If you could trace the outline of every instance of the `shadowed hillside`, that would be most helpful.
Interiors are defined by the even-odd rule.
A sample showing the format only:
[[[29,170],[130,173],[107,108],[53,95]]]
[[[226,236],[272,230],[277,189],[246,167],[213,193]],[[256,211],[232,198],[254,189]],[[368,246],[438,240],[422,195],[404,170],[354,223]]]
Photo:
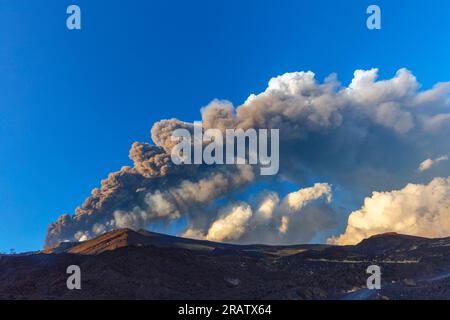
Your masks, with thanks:
[[[394,234],[378,235],[365,240],[355,246],[299,245],[289,246],[235,245],[188,239],[154,233],[142,230],[137,232],[126,229],[113,231],[83,243],[64,243],[55,248],[36,253],[2,256],[0,260],[0,299],[364,299],[450,298],[450,239],[430,239]],[[382,270],[382,291],[365,290],[367,276],[366,269],[371,264],[378,264]],[[66,287],[66,267],[76,264],[80,266],[82,274],[82,290],[69,291]]]

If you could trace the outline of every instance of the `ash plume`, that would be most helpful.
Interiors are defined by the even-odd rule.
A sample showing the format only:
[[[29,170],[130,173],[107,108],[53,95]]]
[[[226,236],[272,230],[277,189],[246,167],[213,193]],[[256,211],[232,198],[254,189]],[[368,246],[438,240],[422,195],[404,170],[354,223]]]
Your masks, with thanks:
[[[287,73],[270,80],[267,88],[259,94],[251,94],[243,104],[237,107],[225,100],[214,100],[201,110],[203,128],[221,129],[280,129],[280,174],[275,178],[299,185],[299,193],[290,197],[302,200],[306,194],[300,191],[319,178],[326,183],[331,183],[346,192],[366,197],[376,190],[381,192],[400,189],[409,183],[426,184],[434,177],[448,176],[450,161],[441,161],[430,170],[416,170],[427,159],[435,159],[450,152],[450,82],[437,84],[423,91],[414,75],[408,69],[400,69],[391,79],[378,80],[378,69],[356,70],[350,85],[342,85],[334,74],[319,82],[312,71]],[[193,124],[173,119],[157,122],[150,133],[154,144],[135,142],[129,152],[134,165],[110,174],[73,215],[63,215],[49,226],[45,247],[52,247],[63,241],[80,241],[119,227],[145,228],[158,221],[166,222],[186,217],[190,226],[186,233],[204,237],[209,235],[208,228],[217,221],[211,234],[218,235],[218,227],[229,221],[238,221],[240,237],[232,236],[233,241],[249,241],[255,239],[245,230],[251,230],[256,208],[244,206],[218,216],[208,208],[220,199],[231,198],[245,187],[260,182],[260,177],[254,175],[252,167],[232,165],[174,165],[169,158],[174,142],[170,135],[177,127],[193,131]],[[328,217],[333,216],[329,203],[323,202],[316,205],[301,205],[297,210],[308,210],[305,218],[297,229],[300,236],[293,238],[286,236],[280,240],[279,233],[288,235],[288,229],[294,230],[296,216],[270,214],[271,208],[283,211],[275,199],[283,195],[276,195],[259,211],[278,220],[266,223],[277,225],[256,238],[269,242],[273,241],[308,240],[316,233],[309,230],[322,230],[334,225]]]

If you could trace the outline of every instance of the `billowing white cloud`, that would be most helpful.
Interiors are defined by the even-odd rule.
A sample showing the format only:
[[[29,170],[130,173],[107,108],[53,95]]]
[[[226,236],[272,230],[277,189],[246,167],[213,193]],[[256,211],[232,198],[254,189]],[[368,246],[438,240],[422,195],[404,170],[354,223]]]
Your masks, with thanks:
[[[300,189],[299,191],[290,193],[286,197],[283,202],[289,210],[296,211],[300,210],[310,202],[318,199],[324,197],[327,203],[330,203],[332,200],[332,195],[331,186],[326,183],[316,183],[313,187]]]
[[[269,193],[265,195],[265,196],[260,202],[256,211],[256,217],[261,219],[263,221],[271,220],[273,218],[274,212],[278,205],[280,200],[278,194],[274,192]]]
[[[252,216],[252,210],[249,205],[245,204],[241,204],[234,206],[227,212],[213,223],[209,229],[207,234],[206,239],[213,241],[233,241],[238,239],[246,232],[247,224]]]
[[[435,178],[428,184],[409,184],[402,189],[388,192],[374,192],[372,196],[365,199],[363,207],[356,211],[351,213],[345,233],[338,237],[330,239],[331,243],[346,245],[347,244],[355,244],[366,238],[380,233],[393,232],[428,237],[445,237],[450,236],[450,177],[448,178]]]
[[[297,243],[310,241],[315,235],[334,226],[334,211],[329,207],[332,197],[331,185],[323,183],[318,183],[311,187],[302,189],[288,194],[280,202],[278,194],[273,192],[263,193],[263,196],[253,209],[249,203],[241,202],[234,205],[225,207],[217,219],[212,222],[205,232],[192,225],[182,235],[190,238],[241,243]]]

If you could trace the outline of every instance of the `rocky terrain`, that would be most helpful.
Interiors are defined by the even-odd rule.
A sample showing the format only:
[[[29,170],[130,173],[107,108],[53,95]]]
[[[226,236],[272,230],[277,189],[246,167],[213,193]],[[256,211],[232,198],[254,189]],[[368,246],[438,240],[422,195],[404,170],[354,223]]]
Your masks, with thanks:
[[[347,300],[370,299],[450,299],[450,238],[440,239],[430,239],[394,234],[384,234],[367,239],[355,246],[299,245],[289,246],[235,245],[187,239],[143,231],[137,232],[126,229],[107,233],[97,238],[81,243],[64,243],[53,249],[25,254],[0,256],[0,299],[342,299]],[[367,290],[366,285],[366,268],[372,264],[380,265],[382,273],[382,290]],[[67,277],[66,270],[69,265],[77,265],[81,267],[82,281],[82,290],[68,290],[66,284]]]

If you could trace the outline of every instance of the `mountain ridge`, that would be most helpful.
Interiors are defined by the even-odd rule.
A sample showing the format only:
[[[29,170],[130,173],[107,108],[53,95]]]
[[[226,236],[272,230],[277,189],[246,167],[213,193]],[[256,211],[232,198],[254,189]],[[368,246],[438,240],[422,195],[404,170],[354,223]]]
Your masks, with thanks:
[[[99,254],[108,251],[112,251],[122,247],[134,246],[138,247],[153,246],[164,248],[172,247],[210,251],[219,250],[240,250],[265,249],[268,251],[282,249],[311,249],[315,248],[320,249],[332,246],[331,245],[321,244],[276,245],[258,244],[236,244],[186,238],[159,233],[149,231],[141,229],[137,231],[127,228],[110,231],[92,239],[81,242],[62,242],[57,247],[43,250],[41,252],[46,254],[59,253],[84,254],[88,255],[93,254]]]
[[[337,247],[348,248],[373,248],[377,246],[387,247],[386,243],[390,246],[400,246],[404,243],[424,243],[435,240],[445,240],[450,238],[429,238],[391,232],[374,235],[369,237],[354,245],[347,245],[341,246],[325,244],[303,244],[281,245],[257,244],[235,244],[187,238],[160,233],[153,232],[142,229],[136,231],[128,228],[112,230],[92,239],[81,242],[62,242],[56,247],[42,250],[43,253],[59,253],[63,252],[77,254],[98,254],[107,251],[111,251],[120,248],[130,246],[141,246],[174,247],[186,248],[186,246],[196,246],[200,249],[208,250],[221,249],[245,249],[250,250],[254,248],[304,248],[304,249]]]
[[[79,243],[63,243],[55,248],[35,253],[0,256],[0,299],[70,299],[80,300],[103,299],[221,299],[255,300],[264,299],[450,299],[450,238],[432,239],[388,233],[368,238],[354,246],[312,245],[271,246],[263,245],[237,245],[182,238],[142,230],[136,231],[127,229],[111,231],[91,240]],[[382,290],[366,292],[367,267],[371,265],[379,265],[382,271]],[[66,284],[68,276],[66,269],[72,265],[80,266],[82,281],[82,290],[68,290]]]

